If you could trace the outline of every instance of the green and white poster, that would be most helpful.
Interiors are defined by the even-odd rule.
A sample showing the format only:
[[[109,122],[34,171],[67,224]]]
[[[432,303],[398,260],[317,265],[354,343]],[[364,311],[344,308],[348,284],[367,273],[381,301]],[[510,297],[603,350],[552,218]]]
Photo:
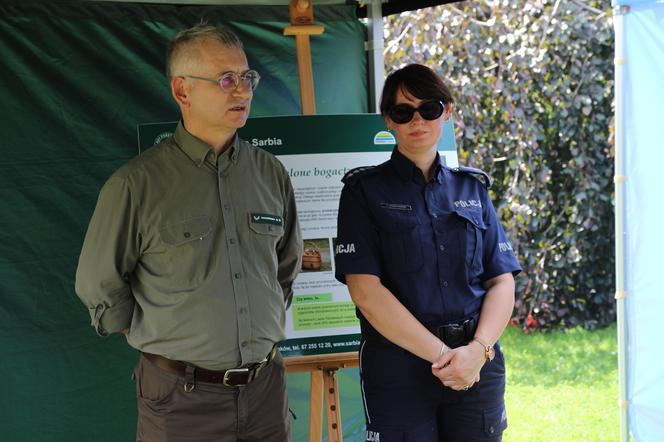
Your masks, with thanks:
[[[274,154],[284,165],[288,171],[294,188],[304,246],[302,269],[294,284],[293,302],[287,313],[286,334],[288,339],[279,346],[285,356],[347,352],[357,350],[360,339],[359,321],[345,285],[338,283],[334,277],[334,255],[338,202],[342,187],[341,178],[353,168],[380,164],[389,158],[396,141],[391,133],[386,131],[383,117],[375,114],[263,117],[250,119],[239,133],[243,139]],[[143,124],[138,127],[139,151],[146,149],[173,132],[176,122]],[[443,126],[443,134],[439,146],[440,155],[446,165],[453,167],[458,165],[452,122],[445,122]]]

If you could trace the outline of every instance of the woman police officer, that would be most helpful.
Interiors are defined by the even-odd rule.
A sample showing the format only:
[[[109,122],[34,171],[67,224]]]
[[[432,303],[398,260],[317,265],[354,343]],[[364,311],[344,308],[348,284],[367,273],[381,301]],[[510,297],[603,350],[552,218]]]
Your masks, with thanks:
[[[453,100],[449,89],[433,71],[422,65],[412,64],[394,72],[385,80],[380,107],[388,128],[394,132],[398,143],[389,160],[379,166],[355,169],[346,174],[339,207],[336,266],[336,277],[348,286],[361,323],[360,371],[367,429],[366,441],[499,441],[506,424],[504,403],[505,373],[503,355],[497,342],[511,315],[514,302],[514,277],[520,270],[520,266],[500,224],[488,194],[489,177],[479,169],[449,168],[442,165],[437,149],[442,120],[449,119],[453,111]]]

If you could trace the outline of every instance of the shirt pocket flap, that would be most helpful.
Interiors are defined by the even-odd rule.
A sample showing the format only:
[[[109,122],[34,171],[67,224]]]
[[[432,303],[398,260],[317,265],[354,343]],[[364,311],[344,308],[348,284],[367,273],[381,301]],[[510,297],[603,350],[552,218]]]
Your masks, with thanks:
[[[275,236],[283,236],[284,232],[284,228],[283,225],[280,225],[268,223],[260,223],[252,222],[250,218],[249,225],[250,229],[259,234]]]
[[[399,232],[411,230],[419,225],[419,220],[415,215],[411,214],[401,214],[397,215],[393,213],[386,214],[382,222],[386,231],[391,232]]]
[[[459,209],[454,212],[459,216],[463,218],[476,227],[482,230],[486,230],[487,226],[483,220],[482,213],[481,209]]]
[[[212,230],[212,224],[209,216],[197,216],[178,223],[172,224],[165,227],[160,230],[160,237],[162,242],[170,246],[178,246],[196,240],[200,240],[209,235]]]

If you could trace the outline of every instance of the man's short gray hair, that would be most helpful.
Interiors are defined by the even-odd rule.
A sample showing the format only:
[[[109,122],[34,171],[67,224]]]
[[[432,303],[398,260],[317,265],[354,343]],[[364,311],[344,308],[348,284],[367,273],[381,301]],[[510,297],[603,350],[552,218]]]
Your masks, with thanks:
[[[215,40],[227,47],[233,47],[243,49],[242,43],[235,33],[226,27],[200,24],[180,32],[174,37],[169,46],[166,57],[166,74],[169,79],[174,76],[178,75],[176,68],[188,61],[190,61],[198,55],[195,45],[199,40],[207,38]]]

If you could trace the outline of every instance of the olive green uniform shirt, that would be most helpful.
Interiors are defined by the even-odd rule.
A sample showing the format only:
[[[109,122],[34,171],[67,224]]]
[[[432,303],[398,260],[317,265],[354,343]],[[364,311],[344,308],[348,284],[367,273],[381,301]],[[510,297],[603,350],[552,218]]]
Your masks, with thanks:
[[[207,144],[188,133],[181,122],[173,136],[128,162],[111,176],[102,189],[84,241],[76,276],[76,293],[89,309],[93,325],[99,334],[104,335],[129,328],[128,342],[138,350],[188,362],[203,368],[220,370],[262,360],[275,344],[284,339],[285,310],[292,296],[292,284],[301,265],[302,245],[292,186],[287,171],[274,156],[235,137],[232,146],[219,156]]]

